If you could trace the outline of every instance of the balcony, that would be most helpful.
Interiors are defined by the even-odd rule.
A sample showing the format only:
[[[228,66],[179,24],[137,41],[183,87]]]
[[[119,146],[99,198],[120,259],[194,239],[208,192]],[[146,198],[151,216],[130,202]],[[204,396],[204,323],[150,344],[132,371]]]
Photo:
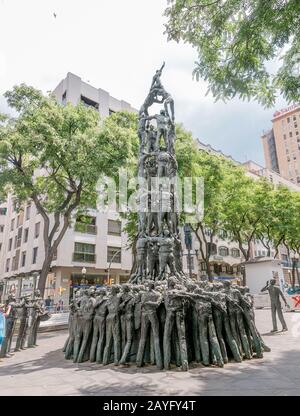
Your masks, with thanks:
[[[76,262],[91,263],[95,263],[96,261],[96,255],[91,253],[86,253],[74,252],[73,255],[73,261]]]
[[[75,231],[77,232],[91,234],[96,235],[97,233],[97,227],[96,225],[88,224],[77,222],[75,224]]]

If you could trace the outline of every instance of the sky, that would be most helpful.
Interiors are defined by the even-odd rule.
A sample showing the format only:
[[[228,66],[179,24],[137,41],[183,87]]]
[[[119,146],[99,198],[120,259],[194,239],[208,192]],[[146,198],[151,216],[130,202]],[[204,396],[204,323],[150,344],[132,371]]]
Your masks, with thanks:
[[[113,97],[127,101],[135,108],[140,108],[148,92],[153,74],[165,60],[166,64],[162,77],[162,83],[175,100],[175,111],[176,121],[181,123],[197,138],[239,161],[253,160],[264,165],[261,137],[262,132],[270,128],[272,115],[275,110],[284,107],[286,103],[279,97],[274,109],[265,109],[256,102],[246,102],[236,99],[226,103],[220,102],[215,103],[211,95],[206,96],[207,84],[203,81],[198,82],[192,79],[192,72],[197,55],[193,48],[183,43],[168,42],[164,30],[165,19],[163,12],[167,5],[168,0],[0,0],[0,112],[8,112],[2,93],[23,82],[45,92],[53,90],[68,72],[72,72],[95,87],[108,91]]]

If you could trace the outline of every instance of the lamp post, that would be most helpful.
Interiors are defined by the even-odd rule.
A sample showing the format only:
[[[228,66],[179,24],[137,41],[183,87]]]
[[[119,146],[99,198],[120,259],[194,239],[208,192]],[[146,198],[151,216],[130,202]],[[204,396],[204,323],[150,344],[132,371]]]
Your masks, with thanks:
[[[296,272],[298,284],[299,287],[300,285],[300,278],[298,268],[299,257],[299,253],[296,252],[292,258],[293,267],[292,270],[292,277],[293,275],[292,284],[293,288],[295,285],[295,272]]]
[[[109,284],[110,277],[110,273],[111,265],[113,261],[117,254],[118,255],[121,251],[121,249],[120,249],[116,251],[113,255],[110,261],[107,273],[107,277],[108,283]]]
[[[35,298],[35,295],[34,294],[37,288],[37,279],[39,275],[39,273],[38,272],[34,272],[32,273],[33,279],[33,287],[34,292],[33,294]]]
[[[188,259],[188,265],[189,273],[189,277],[192,278],[192,272],[191,261],[191,257],[192,241],[191,228],[190,224],[186,223],[184,226],[185,244],[188,251],[187,257]]]

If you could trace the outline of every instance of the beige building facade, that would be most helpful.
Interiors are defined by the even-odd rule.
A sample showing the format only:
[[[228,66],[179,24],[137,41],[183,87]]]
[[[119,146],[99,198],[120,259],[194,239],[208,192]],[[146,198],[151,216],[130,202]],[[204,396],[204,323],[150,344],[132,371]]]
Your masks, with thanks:
[[[283,177],[300,186],[300,105],[295,104],[274,113],[272,121],[272,129],[266,132],[262,136],[262,140],[266,167],[278,173]]]

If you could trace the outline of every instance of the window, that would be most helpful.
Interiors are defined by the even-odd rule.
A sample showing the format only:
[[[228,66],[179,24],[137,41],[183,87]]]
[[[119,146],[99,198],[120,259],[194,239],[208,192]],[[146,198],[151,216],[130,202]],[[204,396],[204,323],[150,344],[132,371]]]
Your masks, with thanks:
[[[97,234],[96,217],[86,216],[88,215],[82,215],[76,219],[75,227],[75,231],[83,233],[93,234]]]
[[[229,252],[228,248],[223,246],[219,247],[218,251],[220,256],[228,256]]]
[[[286,140],[286,134],[283,135],[284,140]]]
[[[19,260],[20,254],[20,250],[17,250],[15,255],[12,260],[12,271],[14,271],[18,269]]]
[[[66,91],[65,91],[62,96],[62,105],[65,105],[66,103]]]
[[[295,122],[296,120],[296,116],[294,114],[293,119]]]
[[[18,227],[23,225],[24,216],[24,212],[22,210],[17,217],[17,227]]]
[[[290,117],[287,118],[287,123],[290,123]]]
[[[4,231],[4,225],[0,225],[0,233],[3,233]]]
[[[224,240],[227,238],[227,232],[225,230],[221,230],[219,234],[219,237]]]
[[[97,111],[99,108],[99,104],[96,102],[82,95],[81,96],[81,102],[86,106],[95,108]]]
[[[38,252],[38,247],[34,247],[33,249],[33,253],[32,264],[36,264]]]
[[[107,262],[120,263],[121,263],[121,249],[118,247],[109,247],[108,245],[107,250]]]
[[[297,179],[297,183],[300,183],[300,177],[298,175]]]
[[[212,243],[207,243],[207,248],[209,255],[212,255],[217,254],[217,248],[216,244]]]
[[[23,253],[22,251],[21,263],[21,267],[25,267],[26,261],[26,251],[24,251]]]
[[[25,244],[28,240],[29,230],[29,228],[26,228],[25,230],[24,228],[24,242]]]
[[[15,219],[12,219],[11,222],[11,228],[10,228],[12,232],[14,229]]]
[[[9,272],[10,268],[10,259],[7,259],[6,262],[6,266],[5,271],[8,272]]]
[[[289,132],[289,137],[292,137],[292,132]]]
[[[0,208],[0,215],[6,215],[7,211],[7,208]]]
[[[294,127],[297,128],[298,127],[297,123],[294,123]]]
[[[20,247],[22,239],[22,232],[23,228],[21,226],[18,230],[16,243],[16,247]]]
[[[233,257],[237,258],[240,257],[240,250],[236,248],[232,248],[231,251],[232,258]]]
[[[30,219],[31,207],[31,205],[28,205],[26,208],[25,219],[28,220]]]
[[[108,234],[111,235],[116,235],[120,236],[121,234],[121,221],[108,220]]]
[[[94,244],[90,244],[82,243],[75,242],[74,249],[73,257],[73,261],[88,262],[90,262],[95,263],[96,259],[95,252],[95,246]]]
[[[2,243],[0,243],[0,253],[2,248]]]
[[[12,238],[9,239],[8,251],[11,251],[12,247]]]
[[[38,238],[40,233],[40,222],[39,222],[35,224],[35,227],[34,238]]]

